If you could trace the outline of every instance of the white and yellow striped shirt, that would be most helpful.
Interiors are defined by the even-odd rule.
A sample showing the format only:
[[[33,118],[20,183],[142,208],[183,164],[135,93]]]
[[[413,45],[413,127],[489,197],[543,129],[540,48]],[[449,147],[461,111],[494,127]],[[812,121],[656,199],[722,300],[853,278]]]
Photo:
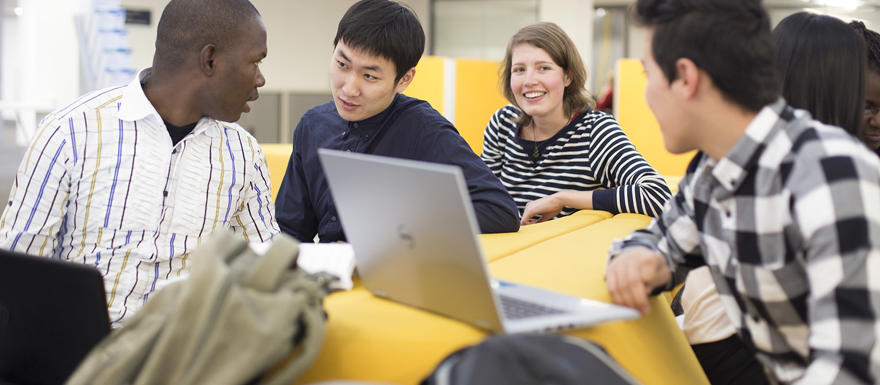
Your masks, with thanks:
[[[0,248],[94,265],[104,276],[110,318],[115,325],[134,313],[165,280],[186,275],[189,268],[188,254],[216,229],[229,228],[252,241],[268,241],[279,231],[275,220],[268,172],[263,154],[255,139],[237,124],[202,118],[190,134],[174,146],[162,120],[143,92],[140,80],[150,75],[147,69],[128,85],[96,91],[47,116],[21,162],[7,205],[0,219]]]

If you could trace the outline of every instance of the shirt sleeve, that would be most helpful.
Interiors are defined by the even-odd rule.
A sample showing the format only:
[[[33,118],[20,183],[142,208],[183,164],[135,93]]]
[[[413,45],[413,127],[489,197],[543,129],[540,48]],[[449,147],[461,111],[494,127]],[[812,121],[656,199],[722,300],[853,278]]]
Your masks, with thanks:
[[[593,191],[593,209],[611,212],[615,214],[621,212],[642,214],[657,217],[672,194],[664,179],[643,157],[635,148],[613,117],[603,114],[603,116],[596,119],[591,132],[591,141],[588,159],[599,181],[606,189]]]
[[[793,222],[805,247],[805,259],[809,291],[807,299],[807,321],[809,325],[809,362],[806,372],[798,383],[876,383],[880,374],[880,352],[877,348],[880,325],[880,228],[880,181],[877,158],[866,151],[827,157],[794,165],[789,179],[792,193]]]
[[[276,202],[276,218],[281,231],[290,235],[302,242],[312,242],[317,233],[317,219],[309,195],[308,186],[302,165],[302,145],[305,119],[301,119],[294,132],[293,149],[284,178],[281,183]]]
[[[471,149],[466,142],[451,125],[448,129],[436,130],[434,135],[426,136],[422,147],[434,154],[430,157],[438,161],[442,159],[444,163],[451,163],[460,167],[465,177],[469,193],[481,232],[488,233],[515,232],[519,230],[520,221],[518,209],[506,189],[485,163]],[[446,122],[435,122],[441,124],[450,125]]]
[[[496,177],[500,177],[502,168],[502,163],[503,153],[499,145],[503,138],[498,137],[501,131],[499,119],[501,119],[503,108],[492,116],[484,132],[483,143],[483,149],[481,155],[482,159]]]
[[[635,231],[622,240],[616,240],[612,245],[610,253],[610,259],[628,248],[643,247],[660,253],[665,259],[672,275],[672,280],[665,286],[658,290],[670,290],[683,281],[690,270],[705,264],[700,246],[699,230],[694,219],[694,206],[693,193],[694,171],[698,166],[703,155],[699,152],[692,161],[688,168],[688,172],[682,180],[679,192],[666,202],[661,214],[651,222],[647,228]]]
[[[246,239],[263,242],[270,240],[279,230],[274,214],[275,210],[271,197],[272,189],[264,153],[261,148],[253,143],[250,137],[247,142],[252,146],[252,169],[248,171],[249,178],[248,185],[245,190],[242,204],[234,215],[231,228],[236,233],[243,233]]]
[[[48,127],[42,131],[25,153],[18,169],[6,208],[0,218],[0,248],[11,250],[33,255],[46,256],[52,255],[58,246],[58,235],[62,230],[71,181],[69,171],[71,164],[84,161],[81,156],[74,156],[70,148],[70,138],[62,128],[64,124],[57,127]]]

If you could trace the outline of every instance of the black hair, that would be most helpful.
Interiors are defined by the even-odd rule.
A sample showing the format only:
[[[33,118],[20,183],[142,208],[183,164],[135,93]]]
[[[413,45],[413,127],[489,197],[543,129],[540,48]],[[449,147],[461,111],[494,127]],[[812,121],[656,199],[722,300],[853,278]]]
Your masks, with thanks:
[[[773,31],[777,49],[776,66],[781,85],[781,94],[791,106],[809,111],[815,119],[827,124],[841,127],[853,135],[857,134],[863,115],[865,92],[865,77],[866,57],[864,40],[849,25],[834,17],[803,12],[798,12],[783,19]]]
[[[670,82],[678,78],[676,60],[687,57],[709,76],[727,100],[755,112],[778,98],[777,80],[774,69],[774,51],[769,18],[760,0],[638,0],[635,9],[637,22],[653,29],[652,54],[656,63]]]
[[[182,65],[190,55],[196,55],[205,45],[214,44],[219,50],[234,43],[238,36],[243,21],[253,17],[260,17],[259,13],[249,0],[171,0],[164,9],[158,24],[153,66],[163,66],[167,68],[171,68]]]
[[[386,0],[361,0],[350,7],[340,21],[333,43],[334,48],[341,39],[347,46],[367,53],[385,58],[394,63],[396,71],[395,83],[399,80],[406,72],[415,67],[424,52],[425,42],[424,30],[414,12],[407,7],[397,2]]]
[[[867,61],[868,69],[879,74],[880,74],[880,34],[874,31],[867,29],[864,23],[860,21],[853,21],[848,24],[856,31],[856,33],[864,39],[867,53]]]

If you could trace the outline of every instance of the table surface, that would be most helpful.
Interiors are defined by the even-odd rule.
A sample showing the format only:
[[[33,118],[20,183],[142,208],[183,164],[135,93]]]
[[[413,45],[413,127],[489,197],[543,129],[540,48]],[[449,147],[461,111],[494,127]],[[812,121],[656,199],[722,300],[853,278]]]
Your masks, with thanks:
[[[353,290],[330,295],[324,300],[328,315],[327,332],[322,350],[314,364],[296,383],[306,383],[330,380],[354,380],[409,384],[417,384],[446,356],[460,348],[477,343],[488,336],[487,332],[462,322],[372,296],[366,289],[358,284]],[[603,279],[607,252],[612,241],[648,224],[651,219],[642,215],[622,214],[603,220],[599,214],[593,222],[592,213],[584,213],[582,217],[555,225],[568,232],[539,242],[512,247],[504,241],[505,235],[481,235],[486,254],[495,256],[489,266],[492,276],[602,301],[611,301]],[[628,371],[643,384],[708,384],[683,334],[678,328],[666,301],[659,296],[651,299],[652,311],[638,320],[611,322],[564,333],[599,343]],[[542,228],[527,226],[521,230],[532,235],[542,232]],[[502,248],[516,250],[507,256],[497,251]],[[579,221],[591,223],[581,227]]]

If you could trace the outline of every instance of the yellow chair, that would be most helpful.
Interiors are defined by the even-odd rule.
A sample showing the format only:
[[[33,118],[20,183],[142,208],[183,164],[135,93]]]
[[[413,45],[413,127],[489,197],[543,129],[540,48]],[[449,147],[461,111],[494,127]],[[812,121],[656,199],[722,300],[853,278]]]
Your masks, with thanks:
[[[482,152],[483,133],[492,114],[508,103],[499,89],[498,84],[499,62],[490,60],[456,59],[429,56],[422,58],[416,68],[416,75],[412,83],[404,92],[406,95],[428,101],[434,108],[450,119],[461,135],[477,155]],[[446,78],[447,73],[455,73],[455,78]],[[447,66],[454,66],[454,71],[447,71]],[[454,95],[446,95],[447,90],[454,92]],[[447,105],[451,100],[453,105]]]
[[[614,108],[616,117],[623,130],[637,149],[645,158],[661,175],[680,176],[684,175],[687,165],[696,152],[673,154],[666,150],[659,125],[647,104],[644,94],[647,80],[641,62],[635,59],[621,59],[617,65]]]
[[[272,199],[275,200],[287,168],[288,162],[292,152],[292,144],[278,143],[262,143],[260,145],[266,158],[272,192]]]
[[[509,103],[504,97],[498,85],[499,62],[486,60],[456,59],[455,100],[455,126],[476,154],[481,154],[483,145],[483,135],[486,127],[492,115],[499,109]]]

